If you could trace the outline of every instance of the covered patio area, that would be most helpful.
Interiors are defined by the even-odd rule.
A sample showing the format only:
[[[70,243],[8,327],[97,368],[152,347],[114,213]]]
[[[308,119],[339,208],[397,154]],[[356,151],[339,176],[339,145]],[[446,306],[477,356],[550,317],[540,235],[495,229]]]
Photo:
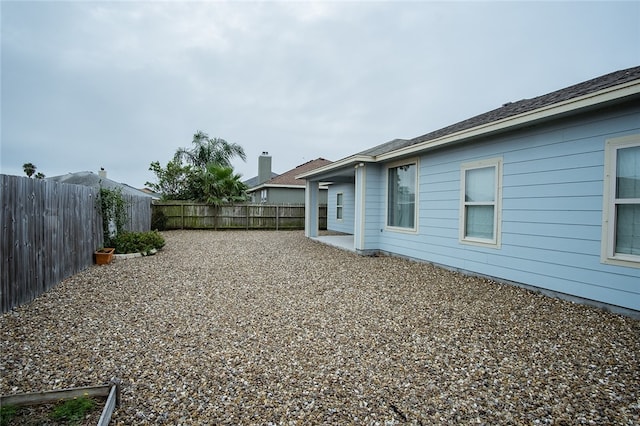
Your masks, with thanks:
[[[310,238],[313,240],[328,245],[352,252],[356,252],[354,242],[354,235],[350,234],[342,234],[338,235],[322,235]]]

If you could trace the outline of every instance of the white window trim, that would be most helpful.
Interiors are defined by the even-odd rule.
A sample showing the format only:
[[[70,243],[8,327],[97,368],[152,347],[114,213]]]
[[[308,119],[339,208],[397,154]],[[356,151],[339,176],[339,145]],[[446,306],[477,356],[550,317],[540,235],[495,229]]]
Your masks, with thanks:
[[[640,256],[615,253],[615,230],[616,226],[615,217],[615,197],[617,149],[640,146],[640,134],[608,139],[605,143],[604,172],[603,203],[603,216],[601,246],[601,262],[607,264],[631,267],[640,268]],[[640,199],[630,199],[633,203],[638,202],[640,203]]]
[[[503,161],[502,157],[498,157],[471,162],[461,164],[460,187],[459,229],[459,242],[463,244],[486,247],[497,249],[501,248],[502,199],[502,190],[503,186],[502,179],[502,167]],[[496,184],[494,198],[495,198],[494,211],[494,237],[491,239],[486,239],[470,237],[465,237],[465,228],[466,224],[465,219],[465,189],[466,171],[474,169],[486,168],[489,167],[494,167],[496,172]]]
[[[336,221],[340,222],[344,221],[344,192],[337,192],[336,195]],[[339,195],[342,195],[342,204],[338,204]],[[338,211],[341,211],[342,215],[342,217],[338,218]]]
[[[416,158],[411,158],[397,161],[386,165],[384,174],[385,184],[385,214],[384,221],[385,229],[390,231],[404,233],[415,234],[418,232],[419,210],[419,177],[420,173],[419,158],[415,157]],[[400,227],[388,225],[388,214],[389,208],[388,204],[389,198],[389,169],[411,164],[415,164],[416,169],[415,184],[414,217],[414,224],[413,228]]]

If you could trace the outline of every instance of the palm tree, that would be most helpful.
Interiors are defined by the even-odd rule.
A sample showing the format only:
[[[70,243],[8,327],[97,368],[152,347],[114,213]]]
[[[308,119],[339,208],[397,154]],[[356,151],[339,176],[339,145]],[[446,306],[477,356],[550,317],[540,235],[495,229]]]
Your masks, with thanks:
[[[32,163],[26,163],[24,164],[23,165],[23,169],[26,175],[30,178],[31,178],[36,171],[36,166]]]
[[[226,140],[219,138],[210,138],[207,133],[200,131],[194,134],[192,143],[194,147],[190,149],[184,148],[179,148],[176,152],[174,158],[178,161],[185,160],[187,163],[203,170],[210,164],[226,167],[231,167],[231,160],[237,156],[246,162],[246,155],[243,148],[239,144],[227,142]]]
[[[226,203],[231,203],[246,201],[246,192],[247,187],[241,180],[241,174],[234,174],[232,167],[221,166],[210,163],[201,173],[200,183],[201,185],[203,201],[215,205],[220,205]]]

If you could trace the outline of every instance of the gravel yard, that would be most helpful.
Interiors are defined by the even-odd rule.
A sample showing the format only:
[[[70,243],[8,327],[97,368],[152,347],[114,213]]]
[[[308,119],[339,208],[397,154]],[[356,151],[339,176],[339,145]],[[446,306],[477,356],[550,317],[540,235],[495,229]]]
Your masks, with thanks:
[[[106,266],[94,266],[67,280],[29,304],[1,316],[1,394],[7,394],[101,384],[116,376],[122,380],[122,403],[111,424],[425,424],[640,424],[640,321],[548,297],[519,288],[457,274],[425,264],[389,257],[362,257],[306,239],[302,232],[247,232],[165,231],[166,247],[155,256],[121,260]]]

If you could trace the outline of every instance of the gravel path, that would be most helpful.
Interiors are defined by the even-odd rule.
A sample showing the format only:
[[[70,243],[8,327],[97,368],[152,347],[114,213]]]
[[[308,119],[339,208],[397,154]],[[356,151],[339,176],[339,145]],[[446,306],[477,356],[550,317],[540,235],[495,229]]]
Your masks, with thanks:
[[[299,232],[242,232],[172,231],[164,234],[168,245],[156,256],[121,260],[106,266],[95,266],[65,281],[35,301],[1,316],[1,394],[101,384],[115,376],[123,380],[122,403],[111,424],[492,424],[640,424],[640,321],[547,297],[523,289],[445,271],[432,266],[391,257],[362,257],[308,240]]]

